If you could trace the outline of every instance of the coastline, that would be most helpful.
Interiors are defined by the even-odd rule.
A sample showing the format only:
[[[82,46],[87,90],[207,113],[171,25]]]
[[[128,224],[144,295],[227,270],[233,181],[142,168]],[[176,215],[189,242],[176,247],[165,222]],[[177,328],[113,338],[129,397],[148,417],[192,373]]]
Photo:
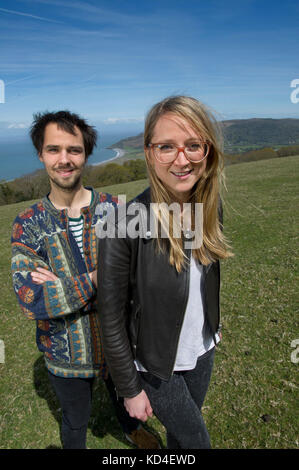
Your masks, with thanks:
[[[114,160],[123,157],[125,155],[125,151],[123,149],[117,148],[111,148],[113,147],[109,148],[117,153],[116,154],[113,158],[103,161],[96,163],[90,164],[90,166],[96,166],[104,164],[109,163]]]
[[[110,159],[96,163],[90,163],[92,164],[87,163],[88,166],[96,166],[109,163],[124,156],[126,152],[122,149],[118,148],[112,148],[110,149],[116,152],[116,155]],[[25,177],[26,176],[30,175],[35,172],[33,172],[31,173],[25,174],[18,177],[7,180],[0,181],[0,184],[3,184],[15,181],[16,179]]]

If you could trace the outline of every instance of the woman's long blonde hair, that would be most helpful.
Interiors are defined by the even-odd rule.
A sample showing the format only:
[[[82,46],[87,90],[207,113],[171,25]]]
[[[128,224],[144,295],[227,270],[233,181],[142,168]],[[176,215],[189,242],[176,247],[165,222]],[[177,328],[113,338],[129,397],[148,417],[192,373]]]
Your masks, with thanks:
[[[223,166],[222,135],[218,124],[212,113],[200,102],[194,98],[186,96],[171,96],[153,106],[147,115],[145,123],[144,140],[147,168],[150,182],[152,203],[165,203],[170,206],[174,201],[174,197],[157,176],[149,157],[149,148],[157,121],[162,116],[167,113],[172,113],[188,122],[191,126],[205,141],[209,142],[210,146],[205,170],[199,180],[195,185],[188,201],[192,203],[192,209],[196,203],[203,203],[203,242],[200,248],[193,249],[192,253],[195,259],[199,260],[201,264],[206,265],[214,261],[232,256],[229,245],[222,231],[218,213],[219,197],[223,198],[222,191],[225,184]],[[157,246],[160,251],[169,250],[169,258],[170,264],[175,266],[179,273],[182,269],[187,259],[183,246],[183,239],[173,236],[172,216],[170,212],[169,217],[169,239],[157,238]],[[158,225],[164,226],[163,214],[159,211],[156,216],[158,220]],[[192,227],[194,227],[194,209],[193,211]]]

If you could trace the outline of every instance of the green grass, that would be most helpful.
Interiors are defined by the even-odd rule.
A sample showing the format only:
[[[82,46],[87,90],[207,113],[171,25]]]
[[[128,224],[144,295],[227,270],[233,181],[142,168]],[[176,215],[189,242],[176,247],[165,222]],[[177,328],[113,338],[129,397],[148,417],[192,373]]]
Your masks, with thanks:
[[[299,338],[297,296],[298,265],[296,260],[297,244],[298,156],[233,165],[226,169],[228,192],[225,197],[224,218],[225,234],[231,242],[235,257],[222,263],[221,304],[223,331],[223,339],[217,349],[213,374],[203,411],[213,448],[298,448],[298,426],[296,400],[298,396],[298,363],[291,362],[292,340]],[[0,276],[2,291],[0,301],[1,322],[0,339],[4,339],[6,350],[5,364],[0,364],[0,418],[1,448],[45,448],[49,446],[60,446],[59,431],[59,406],[53,393],[49,388],[42,357],[35,347],[35,325],[22,316],[11,286],[10,267],[10,234],[12,221],[18,212],[29,205],[29,201],[0,207],[0,239],[1,243]],[[97,381],[94,394],[94,405],[89,427],[87,444],[89,448],[129,448],[123,437],[102,382]],[[147,187],[147,180],[104,188],[114,194],[127,194],[127,201]],[[164,446],[165,436],[163,426],[154,418],[148,421],[149,428],[159,435]]]
[[[113,163],[122,164],[127,161],[132,160],[140,159],[144,159],[144,152],[143,148],[124,147],[125,155],[121,157],[115,158],[113,161]]]

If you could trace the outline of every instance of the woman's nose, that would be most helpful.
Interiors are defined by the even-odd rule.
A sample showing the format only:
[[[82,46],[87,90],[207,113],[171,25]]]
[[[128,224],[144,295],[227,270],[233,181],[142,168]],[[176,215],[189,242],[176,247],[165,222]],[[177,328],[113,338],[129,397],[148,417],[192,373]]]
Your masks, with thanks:
[[[181,148],[180,150],[179,148],[177,156],[173,163],[180,166],[184,166],[189,163],[189,161],[186,157],[184,152]]]

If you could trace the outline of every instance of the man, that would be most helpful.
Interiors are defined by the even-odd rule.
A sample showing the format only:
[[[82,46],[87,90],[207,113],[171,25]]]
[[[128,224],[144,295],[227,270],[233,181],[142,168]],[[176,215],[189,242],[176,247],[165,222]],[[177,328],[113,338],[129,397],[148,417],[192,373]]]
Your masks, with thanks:
[[[136,419],[131,418],[125,410],[122,402],[117,400],[113,383],[108,374],[101,345],[99,323],[96,307],[97,259],[95,226],[99,217],[96,213],[96,206],[100,203],[116,205],[117,200],[107,193],[97,193],[93,188],[85,188],[82,184],[82,173],[88,157],[96,144],[97,135],[94,129],[78,116],[67,111],[36,115],[31,130],[32,141],[49,177],[51,190],[43,199],[18,215],[14,222],[12,236],[12,262],[13,284],[21,308],[27,317],[36,321],[37,329],[36,336],[38,349],[43,352],[50,379],[62,407],[62,418],[61,435],[64,448],[86,448],[86,432],[91,409],[92,387],[96,376],[103,377],[115,407],[117,416],[127,439],[140,448],[158,448],[159,444],[155,437],[146,431]]]

